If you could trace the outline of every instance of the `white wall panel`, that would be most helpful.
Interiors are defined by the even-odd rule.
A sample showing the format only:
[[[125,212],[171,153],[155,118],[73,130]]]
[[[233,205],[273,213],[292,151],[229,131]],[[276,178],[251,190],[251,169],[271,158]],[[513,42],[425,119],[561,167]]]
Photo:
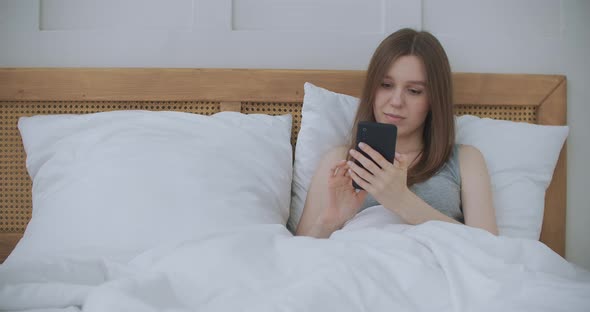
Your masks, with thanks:
[[[404,0],[384,0],[384,9],[383,13],[385,22],[385,33],[388,34],[401,28],[408,27],[420,30],[422,26],[422,1],[416,0],[412,1]]]
[[[382,32],[384,28],[383,1],[378,0],[256,0],[232,0],[232,30],[241,30],[273,31],[344,32],[355,33],[364,32]]]
[[[454,71],[498,72],[509,73],[519,72],[526,73],[547,73],[564,74],[566,58],[556,56],[564,54],[564,45],[561,22],[561,5],[559,1],[549,0],[483,0],[479,1],[461,0],[423,0],[423,28],[435,34],[445,47]]]
[[[0,0],[0,31],[6,32],[15,31],[13,32],[30,31],[35,31],[39,29],[38,22],[38,0]]]
[[[425,30],[430,30],[439,34],[461,36],[470,35],[470,40],[477,36],[482,36],[477,41],[485,41],[488,35],[498,36],[559,37],[561,32],[560,23],[561,12],[560,1],[550,0],[481,0],[477,1],[467,0],[423,0],[423,26]]]
[[[568,260],[575,262],[590,270],[590,199],[588,181],[590,174],[590,82],[590,63],[587,59],[590,55],[590,1],[584,0],[567,0],[562,3],[563,9],[563,16],[567,17],[563,22],[564,38],[564,52],[561,56],[565,61],[564,69],[567,76],[568,123],[570,127],[570,133],[568,139],[567,215],[566,224],[566,256]]]
[[[209,32],[227,32],[232,30],[232,0],[194,0],[195,31],[202,32],[204,31]]]
[[[113,29],[119,30],[132,29],[145,29],[190,30],[193,22],[193,0],[41,0],[40,30],[80,30]]]
[[[550,38],[532,37],[525,40],[516,40],[504,36],[492,35],[488,36],[484,39],[474,42],[470,35],[437,35],[448,55],[453,71],[470,72],[520,73],[557,74],[564,74],[566,60],[561,57],[555,57],[564,53],[563,38]]]

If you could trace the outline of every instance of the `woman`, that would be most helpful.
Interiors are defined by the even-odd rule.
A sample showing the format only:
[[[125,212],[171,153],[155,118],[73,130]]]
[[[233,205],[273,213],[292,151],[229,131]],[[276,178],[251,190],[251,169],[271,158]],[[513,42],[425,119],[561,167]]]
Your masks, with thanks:
[[[364,208],[380,204],[398,215],[409,224],[419,224],[431,220],[461,223],[486,230],[494,234],[498,233],[492,199],[490,179],[484,159],[479,151],[472,146],[456,145],[453,114],[451,70],[446,54],[438,40],[428,32],[403,29],[390,35],[377,48],[370,62],[362,95],[352,131],[355,135],[358,121],[371,121],[394,124],[398,129],[395,160],[391,164],[365,143],[360,146],[373,160],[367,158],[354,150],[354,146],[344,146],[333,149],[324,156],[315,172],[308,193],[304,209],[296,234],[318,237],[328,237]],[[356,191],[351,184],[353,180],[365,190]],[[357,159],[366,169],[354,164]]]

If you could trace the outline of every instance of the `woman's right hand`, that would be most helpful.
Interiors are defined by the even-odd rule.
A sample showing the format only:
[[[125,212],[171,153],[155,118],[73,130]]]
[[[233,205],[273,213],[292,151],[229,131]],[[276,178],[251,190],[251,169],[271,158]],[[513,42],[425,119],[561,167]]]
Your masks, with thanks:
[[[354,217],[359,210],[366,197],[367,193],[365,190],[356,191],[352,184],[352,180],[346,160],[340,160],[330,168],[330,175],[328,178],[328,202],[322,218],[327,222],[332,224],[337,228],[341,228],[346,222]]]
[[[296,230],[296,235],[312,236],[318,238],[327,238],[335,231],[339,229],[358,212],[367,194],[365,191],[356,192],[352,185],[352,178],[348,172],[349,168],[345,160],[340,160],[347,156],[348,146],[341,146],[333,149],[326,153],[322,158],[315,171],[308,190],[304,208]]]

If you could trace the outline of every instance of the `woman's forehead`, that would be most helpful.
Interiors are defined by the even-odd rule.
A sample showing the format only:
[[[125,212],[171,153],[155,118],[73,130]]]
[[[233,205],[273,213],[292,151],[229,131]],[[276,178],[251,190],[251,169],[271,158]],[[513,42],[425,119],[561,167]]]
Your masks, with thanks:
[[[407,56],[403,56],[395,60],[390,66],[388,70],[385,74],[385,78],[386,78],[398,81],[410,82],[420,84],[426,84],[426,74],[423,62],[419,57],[412,55]]]

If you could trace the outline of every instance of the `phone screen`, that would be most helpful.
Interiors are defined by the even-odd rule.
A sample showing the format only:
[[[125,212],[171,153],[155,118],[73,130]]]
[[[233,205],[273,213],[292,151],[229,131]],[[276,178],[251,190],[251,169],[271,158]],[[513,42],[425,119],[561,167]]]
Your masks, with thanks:
[[[388,124],[373,122],[368,122],[364,121],[358,123],[355,149],[372,161],[372,158],[359,148],[358,145],[361,142],[365,143],[378,152],[386,159],[390,162],[393,162],[395,155],[395,150],[397,135],[397,127],[392,124]],[[363,189],[360,186],[353,181],[353,187],[356,189]],[[355,160],[355,163],[364,168],[359,162]]]

